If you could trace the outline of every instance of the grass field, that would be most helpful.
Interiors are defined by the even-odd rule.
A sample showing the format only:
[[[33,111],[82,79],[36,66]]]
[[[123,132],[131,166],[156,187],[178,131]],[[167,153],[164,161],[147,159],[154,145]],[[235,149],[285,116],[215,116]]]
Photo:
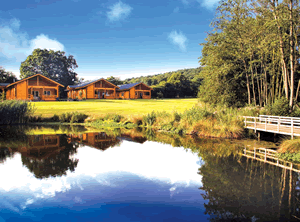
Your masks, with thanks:
[[[182,113],[184,110],[192,108],[197,102],[197,98],[193,98],[191,99],[161,99],[157,100],[153,99],[149,100],[95,100],[77,101],[73,101],[37,102],[32,102],[36,108],[35,115],[41,115],[44,117],[49,117],[55,114],[61,114],[65,112],[69,112],[76,111],[84,113],[91,116],[103,116],[109,113],[115,113],[121,115],[141,115],[149,113],[153,111],[165,111],[170,112],[176,111]]]

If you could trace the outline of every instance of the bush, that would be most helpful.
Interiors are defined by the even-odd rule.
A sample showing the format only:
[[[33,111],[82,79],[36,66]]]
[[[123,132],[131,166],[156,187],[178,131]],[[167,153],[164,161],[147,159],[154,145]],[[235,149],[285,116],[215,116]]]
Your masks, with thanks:
[[[71,118],[70,123],[83,123],[88,116],[88,115],[81,113],[77,112],[73,112],[75,113],[72,113],[72,117]]]
[[[61,113],[63,114],[59,115],[59,121],[62,122],[70,122],[72,117],[72,113],[67,112],[65,113]]]
[[[176,122],[180,122],[181,118],[181,116],[176,110],[173,114],[174,121]]]
[[[24,123],[28,122],[30,118],[33,114],[35,110],[33,105],[32,104],[25,101],[17,100],[6,100],[1,102],[0,103],[0,124],[7,124]]]
[[[156,115],[154,111],[151,112],[151,113],[144,116],[143,117],[143,121],[144,125],[149,126],[151,126],[155,123],[156,119]]]
[[[114,122],[119,123],[123,117],[123,116],[116,114],[108,114],[102,119],[107,120],[112,120]]]
[[[278,99],[274,101],[274,103],[267,106],[266,107],[267,112],[269,115],[282,116],[290,116],[290,111],[289,102],[286,98],[282,97]]]
[[[88,116],[88,115],[82,113],[76,112],[65,112],[67,113],[62,113],[62,114],[58,116],[59,121],[63,123],[63,122],[72,123],[83,123]],[[53,118],[57,118],[55,114],[53,117]]]

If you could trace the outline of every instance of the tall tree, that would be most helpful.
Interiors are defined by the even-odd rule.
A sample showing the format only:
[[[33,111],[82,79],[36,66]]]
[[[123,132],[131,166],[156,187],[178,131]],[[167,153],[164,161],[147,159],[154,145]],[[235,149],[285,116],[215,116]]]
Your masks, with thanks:
[[[11,72],[7,71],[2,67],[0,65],[0,83],[11,83],[17,80],[16,76]]]
[[[21,63],[20,70],[21,75],[20,76],[21,78],[25,78],[33,75],[38,73],[43,75],[56,81],[66,86],[74,84],[77,80],[77,74],[74,70],[79,67],[78,66],[74,56],[70,55],[67,57],[63,51],[58,51],[43,49],[35,49],[32,54],[27,57],[25,61]]]
[[[112,76],[110,77],[108,77],[107,80],[108,81],[113,84],[116,85],[122,85],[123,83],[124,82],[119,79],[121,78],[117,78]]]

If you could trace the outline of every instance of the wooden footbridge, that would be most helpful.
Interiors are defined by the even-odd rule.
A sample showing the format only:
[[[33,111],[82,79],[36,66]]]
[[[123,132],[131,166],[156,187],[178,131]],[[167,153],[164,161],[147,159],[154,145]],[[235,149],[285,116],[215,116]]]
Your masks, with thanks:
[[[262,148],[256,148],[250,149],[246,147],[245,147],[243,151],[242,156],[259,161],[269,164],[277,166],[282,168],[285,169],[291,170],[295,172],[300,173],[300,164],[293,163],[279,158],[278,156],[278,152],[274,150],[270,149]]]
[[[300,118],[294,117],[275,116],[263,115],[258,116],[260,117],[244,116],[244,118],[245,128],[249,129],[253,129],[256,133],[258,131],[275,133],[278,134],[289,135],[293,138],[295,136],[300,136]]]

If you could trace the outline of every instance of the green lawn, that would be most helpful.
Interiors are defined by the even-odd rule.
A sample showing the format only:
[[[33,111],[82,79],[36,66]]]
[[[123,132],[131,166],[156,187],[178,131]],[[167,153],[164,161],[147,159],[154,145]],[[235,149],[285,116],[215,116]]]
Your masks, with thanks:
[[[163,111],[172,112],[174,111],[181,112],[192,107],[197,103],[197,98],[191,99],[163,99],[155,100],[157,99],[145,100],[97,100],[75,101],[70,101],[62,102],[64,101],[46,102],[31,102],[36,108],[35,115],[41,115],[45,117],[49,117],[55,114],[60,114],[66,112],[76,111],[81,112],[93,116],[102,116],[108,113],[116,113],[122,115],[137,115],[149,113],[153,111]]]

